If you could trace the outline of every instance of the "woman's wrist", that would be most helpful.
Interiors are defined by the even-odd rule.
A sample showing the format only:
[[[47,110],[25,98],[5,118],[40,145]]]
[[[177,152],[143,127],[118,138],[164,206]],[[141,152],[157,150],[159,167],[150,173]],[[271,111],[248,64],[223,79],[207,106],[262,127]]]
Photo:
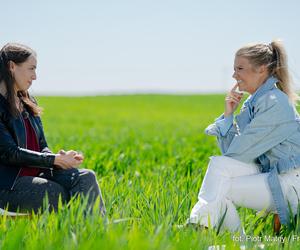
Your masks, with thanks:
[[[232,113],[226,112],[224,112],[224,117],[228,117],[232,115]]]
[[[62,161],[61,156],[60,154],[56,154],[55,157],[54,161],[54,165],[59,165],[57,166],[61,165]]]

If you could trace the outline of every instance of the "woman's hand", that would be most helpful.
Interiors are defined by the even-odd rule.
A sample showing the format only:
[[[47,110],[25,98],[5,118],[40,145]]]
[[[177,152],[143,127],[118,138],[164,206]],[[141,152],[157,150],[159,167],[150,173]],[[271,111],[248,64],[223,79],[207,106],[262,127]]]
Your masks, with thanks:
[[[234,113],[234,112],[237,108],[243,96],[243,93],[240,93],[236,92],[237,86],[238,88],[238,83],[236,83],[229,93],[227,95],[225,99],[225,110],[224,115],[225,117],[229,116]]]
[[[66,152],[65,150],[61,149],[58,153],[58,154],[62,154],[64,155],[68,153],[72,153],[75,154],[75,159],[80,160],[84,161],[82,160],[84,160],[84,156],[83,156],[82,152],[79,152],[72,150]]]
[[[60,150],[58,153],[57,155],[56,153],[54,164],[59,167],[63,169],[69,169],[77,167],[83,162],[84,158],[82,154],[72,150],[65,152],[64,150]]]

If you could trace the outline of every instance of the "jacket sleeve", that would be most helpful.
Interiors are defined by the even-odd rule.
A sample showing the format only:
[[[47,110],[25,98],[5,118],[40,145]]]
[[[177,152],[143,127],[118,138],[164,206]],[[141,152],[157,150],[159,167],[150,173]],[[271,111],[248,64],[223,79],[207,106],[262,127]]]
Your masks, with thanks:
[[[233,115],[226,117],[225,118],[223,114],[221,116],[216,119],[214,123],[210,125],[205,129],[205,133],[209,135],[212,135],[217,136],[218,145],[223,155],[226,152],[234,137],[238,134],[236,126],[236,124],[233,124]]]
[[[50,153],[42,153],[29,150],[19,147],[6,127],[0,113],[0,162],[7,165],[14,166],[34,166],[39,167],[52,168],[54,164],[55,155]]]
[[[287,98],[273,94],[269,94],[260,98],[254,108],[254,117],[251,121],[238,136],[235,136],[228,148],[224,153],[225,156],[228,156],[247,163],[255,161],[256,158],[263,154],[289,137],[299,129],[299,125],[295,120],[295,114],[293,106],[289,103]]]

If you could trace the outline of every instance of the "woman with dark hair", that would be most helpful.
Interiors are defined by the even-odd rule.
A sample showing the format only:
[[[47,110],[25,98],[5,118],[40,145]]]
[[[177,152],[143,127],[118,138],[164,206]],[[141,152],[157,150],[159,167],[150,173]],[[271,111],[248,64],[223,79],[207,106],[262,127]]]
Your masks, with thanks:
[[[41,109],[28,91],[32,83],[36,78],[37,57],[35,52],[30,48],[22,44],[10,43],[4,46],[0,51],[0,209],[6,208],[10,211],[30,212],[32,209],[35,213],[42,207],[43,201],[47,193],[49,208],[51,210],[58,210],[59,196],[65,204],[71,197],[80,195],[87,198],[88,204],[88,210],[92,207],[96,200],[100,199],[100,210],[102,214],[106,213],[101,194],[94,172],[86,169],[76,169],[84,160],[83,155],[73,150],[67,151],[61,150],[56,154],[52,153],[48,148],[43,129],[40,117]]]
[[[295,107],[298,96],[293,90],[289,76],[286,53],[281,41],[276,40],[269,44],[259,43],[245,45],[235,53],[233,77],[236,83],[226,97],[224,113],[216,119],[214,123],[207,127],[206,134],[216,136],[222,155],[218,156],[212,156],[198,195],[198,201],[193,208],[188,223],[205,227],[212,226],[230,230],[243,232],[241,223],[236,206],[246,207],[267,212],[274,212],[278,214],[282,224],[288,224],[299,211],[300,177],[300,117]],[[251,94],[244,103],[239,114],[235,116],[234,113],[241,101],[243,94],[236,89]]]

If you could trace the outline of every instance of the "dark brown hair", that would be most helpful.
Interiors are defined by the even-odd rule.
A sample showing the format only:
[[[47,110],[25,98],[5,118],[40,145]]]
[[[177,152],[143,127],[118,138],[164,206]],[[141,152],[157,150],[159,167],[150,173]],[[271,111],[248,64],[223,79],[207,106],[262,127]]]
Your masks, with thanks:
[[[21,64],[25,62],[31,55],[36,56],[36,53],[30,48],[28,46],[16,43],[7,43],[0,51],[0,83],[4,83],[6,88],[6,92],[5,97],[7,99],[9,106],[9,110],[13,116],[18,116],[18,110],[16,106],[16,98],[20,98],[20,100],[28,110],[30,112],[37,117],[41,113],[42,109],[38,106],[34,99],[30,97],[28,91],[19,91],[15,94],[15,80],[9,68],[10,62],[14,62],[16,64]]]

